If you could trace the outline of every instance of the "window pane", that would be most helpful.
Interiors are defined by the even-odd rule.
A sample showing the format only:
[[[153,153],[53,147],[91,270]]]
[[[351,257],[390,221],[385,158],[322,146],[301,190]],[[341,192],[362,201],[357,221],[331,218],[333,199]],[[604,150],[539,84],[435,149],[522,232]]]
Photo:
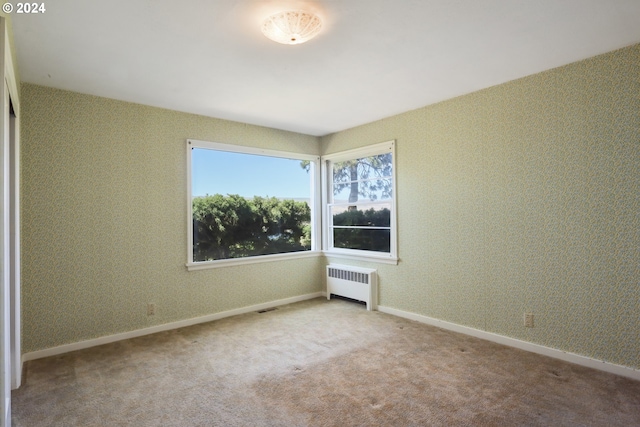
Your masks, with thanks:
[[[390,219],[394,208],[393,179],[393,154],[389,151],[389,145],[380,143],[380,154],[369,156],[363,154],[373,152],[370,146],[360,156],[356,154],[352,160],[330,162],[330,175],[333,179],[329,188],[329,203],[330,226],[329,231],[334,239],[330,239],[331,248],[349,249],[391,253],[391,239],[395,234],[395,226]]]
[[[223,151],[203,148],[192,148],[192,193],[193,197],[217,194],[238,194],[247,198],[255,196],[288,198],[310,200],[310,185],[311,173],[307,171],[301,160]]]
[[[333,206],[330,208],[334,226],[352,226],[375,227],[390,227],[390,205],[357,205],[348,207],[340,206]]]
[[[379,179],[381,180],[355,182],[347,184],[334,184],[333,199],[334,203],[354,203],[358,201],[367,201],[388,200],[392,198],[392,179]]]
[[[379,200],[390,199],[392,196],[392,157],[391,153],[383,154],[346,161],[333,163],[332,168],[334,201],[354,202],[358,200]]]
[[[345,182],[350,181],[372,179],[382,177],[392,177],[392,156],[390,152],[383,154],[334,163],[334,181],[341,181]]]
[[[382,252],[390,253],[390,230],[351,228],[333,228],[334,246],[336,248],[352,249]]]
[[[311,212],[310,203],[311,175],[300,160],[231,152],[200,148],[193,148],[192,158],[193,261],[196,262],[311,250]]]

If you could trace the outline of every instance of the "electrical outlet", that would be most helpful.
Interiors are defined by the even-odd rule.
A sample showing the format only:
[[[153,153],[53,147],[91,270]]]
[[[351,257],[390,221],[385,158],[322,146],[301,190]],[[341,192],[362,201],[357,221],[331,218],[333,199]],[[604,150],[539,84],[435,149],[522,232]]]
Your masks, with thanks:
[[[533,328],[534,326],[534,317],[533,313],[525,313],[524,316],[524,326],[528,328]]]
[[[155,304],[151,303],[150,302],[147,306],[147,315],[150,316],[155,315],[156,308]]]

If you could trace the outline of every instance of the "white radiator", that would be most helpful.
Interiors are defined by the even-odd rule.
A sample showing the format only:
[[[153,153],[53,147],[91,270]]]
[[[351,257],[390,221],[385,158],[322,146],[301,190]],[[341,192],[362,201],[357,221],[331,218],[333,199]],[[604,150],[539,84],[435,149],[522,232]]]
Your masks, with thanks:
[[[327,299],[330,299],[332,294],[366,302],[367,310],[375,310],[377,305],[377,270],[343,265],[331,264],[327,266],[326,285],[327,283]]]

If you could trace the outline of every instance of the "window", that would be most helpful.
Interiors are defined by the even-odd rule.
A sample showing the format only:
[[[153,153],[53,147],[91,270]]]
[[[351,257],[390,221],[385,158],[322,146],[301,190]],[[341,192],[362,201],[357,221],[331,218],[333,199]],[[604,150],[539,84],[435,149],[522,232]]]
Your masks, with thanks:
[[[305,155],[193,140],[187,140],[187,151],[189,178],[189,254],[187,266],[189,270],[250,262],[260,262],[275,258],[286,258],[309,255],[317,251],[315,234],[318,230],[314,223],[317,217],[314,211],[317,194],[316,190],[319,158],[315,156]]]
[[[373,145],[362,149],[352,150],[323,157],[323,186],[325,190],[325,202],[324,235],[325,249],[332,255],[364,258],[385,259],[393,263],[397,263],[396,236],[395,170],[394,163],[394,141]]]

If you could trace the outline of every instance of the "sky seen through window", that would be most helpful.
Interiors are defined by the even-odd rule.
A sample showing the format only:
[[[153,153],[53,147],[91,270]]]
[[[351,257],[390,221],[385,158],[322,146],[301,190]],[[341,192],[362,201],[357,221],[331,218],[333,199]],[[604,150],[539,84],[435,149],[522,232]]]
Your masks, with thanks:
[[[253,198],[254,196],[301,199],[310,199],[310,177],[308,172],[300,166],[300,160],[230,152],[209,149],[193,148],[192,153],[192,197],[218,194],[237,194],[246,198]]]

